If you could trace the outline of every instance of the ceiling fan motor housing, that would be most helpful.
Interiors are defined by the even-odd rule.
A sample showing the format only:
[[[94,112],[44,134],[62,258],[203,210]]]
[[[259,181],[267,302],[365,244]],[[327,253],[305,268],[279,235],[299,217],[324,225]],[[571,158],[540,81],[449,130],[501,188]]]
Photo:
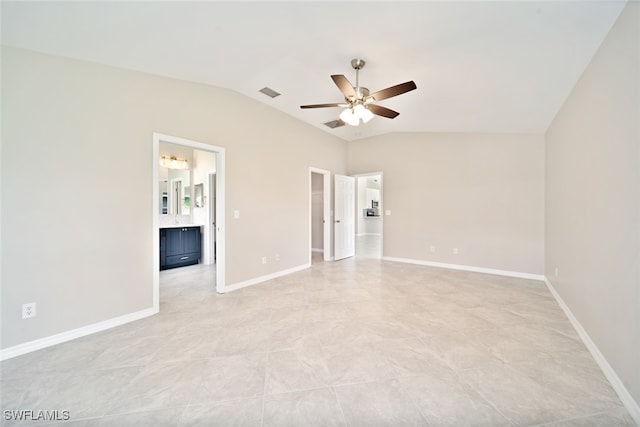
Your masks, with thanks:
[[[357,87],[359,88],[354,88],[356,91],[356,96],[357,96],[356,100],[362,100],[362,101],[367,97],[368,97],[370,92],[368,88],[362,87]]]
[[[351,64],[354,69],[358,70],[362,69],[365,65],[366,63],[364,60],[357,58],[351,60]]]

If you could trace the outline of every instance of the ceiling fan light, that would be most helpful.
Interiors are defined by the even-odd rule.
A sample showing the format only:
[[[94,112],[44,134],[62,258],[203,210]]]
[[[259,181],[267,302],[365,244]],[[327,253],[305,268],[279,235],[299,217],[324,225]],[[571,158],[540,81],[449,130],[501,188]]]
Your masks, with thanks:
[[[352,126],[357,126],[359,123],[359,117],[355,114],[355,109],[347,108],[339,116],[341,120],[348,124]]]
[[[365,108],[362,104],[358,104],[354,106],[353,111],[355,116],[359,118],[362,118]]]
[[[362,112],[361,117],[364,123],[368,123],[374,116],[374,115],[369,109],[365,108],[364,109]]]

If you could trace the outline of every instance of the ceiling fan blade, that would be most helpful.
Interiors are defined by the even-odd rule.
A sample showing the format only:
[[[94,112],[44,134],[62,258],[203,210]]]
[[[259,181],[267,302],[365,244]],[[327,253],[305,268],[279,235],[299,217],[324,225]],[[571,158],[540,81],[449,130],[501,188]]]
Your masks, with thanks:
[[[332,103],[328,104],[321,104],[307,105],[303,105],[299,107],[302,109],[323,108],[334,107],[338,107],[342,105],[343,104],[335,103]]]
[[[412,81],[404,83],[387,88],[376,92],[370,95],[368,98],[372,98],[376,101],[378,101],[389,98],[408,92],[417,88],[416,84]]]
[[[353,87],[347,78],[343,75],[331,75],[331,77],[334,82],[346,98],[350,98],[352,97],[356,99],[357,95]]]
[[[367,107],[373,114],[384,117],[392,119],[398,116],[400,113],[397,112],[388,108],[377,105],[371,104],[370,103]]]

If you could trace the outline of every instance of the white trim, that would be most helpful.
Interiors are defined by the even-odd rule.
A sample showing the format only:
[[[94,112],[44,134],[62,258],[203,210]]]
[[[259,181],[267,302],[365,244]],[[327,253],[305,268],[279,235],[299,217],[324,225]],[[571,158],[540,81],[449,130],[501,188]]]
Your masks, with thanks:
[[[159,312],[159,222],[157,209],[159,205],[158,182],[159,146],[160,142],[176,144],[216,154],[216,271],[216,292],[225,293],[226,271],[225,220],[225,148],[169,135],[153,132],[153,153],[152,157],[153,167],[152,171],[153,187],[153,208],[152,212],[153,238],[153,307],[155,312]]]
[[[5,360],[38,350],[92,334],[115,327],[150,316],[157,312],[152,308],[148,308],[143,310],[131,313],[107,320],[57,334],[21,344],[1,350],[0,351],[0,360]]]
[[[324,253],[324,249],[320,248],[312,248],[312,252],[320,253]]]
[[[152,225],[153,229],[152,236],[153,253],[152,299],[153,309],[154,313],[159,313],[159,272],[160,268],[159,251],[160,246],[159,227],[159,216],[158,212],[159,206],[159,141],[154,132],[153,136],[152,153],[153,166],[152,164],[152,207]],[[168,204],[168,213],[170,207]]]
[[[224,148],[220,147],[213,147],[216,151],[216,244],[216,291],[219,293],[224,293],[226,284],[226,221],[225,217],[226,205],[226,153]]]
[[[331,252],[332,244],[332,238],[331,228],[332,224],[331,215],[331,171],[313,167],[309,167],[309,249],[309,264],[312,264],[312,256],[313,248],[311,248],[312,244],[312,212],[313,208],[312,201],[312,174],[315,173],[323,175],[323,214],[324,218],[323,235],[323,245],[326,250],[324,250],[324,261],[328,261],[332,260]]]
[[[386,261],[390,261],[428,266],[433,267],[467,271],[511,277],[527,279],[544,281],[545,276],[536,274],[510,271],[501,270],[489,268],[471,266],[427,261],[403,258],[391,257],[385,257],[387,256],[381,258]]]
[[[543,279],[551,293],[564,312],[585,345],[601,369],[627,410],[638,425],[640,425],[640,407],[624,385],[623,381],[619,378],[604,356],[566,304],[550,282],[547,277]]]
[[[257,284],[270,280],[291,274],[305,269],[310,268],[311,264],[304,264],[299,266],[266,275],[258,277],[241,282],[226,286],[226,291],[229,292],[234,291],[239,289]]]

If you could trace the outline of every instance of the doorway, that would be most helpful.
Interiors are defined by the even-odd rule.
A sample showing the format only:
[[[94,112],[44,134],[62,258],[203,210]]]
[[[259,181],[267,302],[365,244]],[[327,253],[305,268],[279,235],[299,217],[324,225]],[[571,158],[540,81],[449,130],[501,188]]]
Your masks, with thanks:
[[[153,228],[152,232],[153,240],[153,307],[155,312],[159,312],[159,301],[160,239],[159,234],[160,226],[158,206],[162,206],[162,196],[160,192],[159,161],[160,143],[167,143],[189,148],[203,152],[215,154],[215,176],[213,193],[215,198],[214,221],[209,220],[210,214],[206,215],[205,229],[212,231],[205,231],[204,239],[208,242],[204,245],[205,251],[202,258],[205,263],[215,257],[216,262],[215,287],[216,292],[225,293],[225,235],[224,220],[225,192],[225,148],[182,138],[157,133],[153,133],[153,165],[152,169],[153,181],[153,203],[152,220]],[[190,208],[194,199],[194,204],[207,193],[203,189],[190,186],[188,199],[184,204]],[[215,251],[208,249],[214,247],[209,236],[214,234]],[[214,227],[209,227],[212,223],[216,223]],[[183,185],[183,192],[188,191]],[[209,188],[209,198],[211,193]]]
[[[382,195],[383,185],[383,176],[382,172],[373,172],[364,174],[355,175],[356,181],[356,196],[355,255],[359,258],[374,258],[378,259],[382,258],[383,221],[383,199]]]
[[[332,246],[331,231],[331,201],[330,172],[326,170],[311,167],[309,170],[309,210],[310,214],[309,223],[309,264],[316,262],[330,261],[332,258],[331,250]]]

